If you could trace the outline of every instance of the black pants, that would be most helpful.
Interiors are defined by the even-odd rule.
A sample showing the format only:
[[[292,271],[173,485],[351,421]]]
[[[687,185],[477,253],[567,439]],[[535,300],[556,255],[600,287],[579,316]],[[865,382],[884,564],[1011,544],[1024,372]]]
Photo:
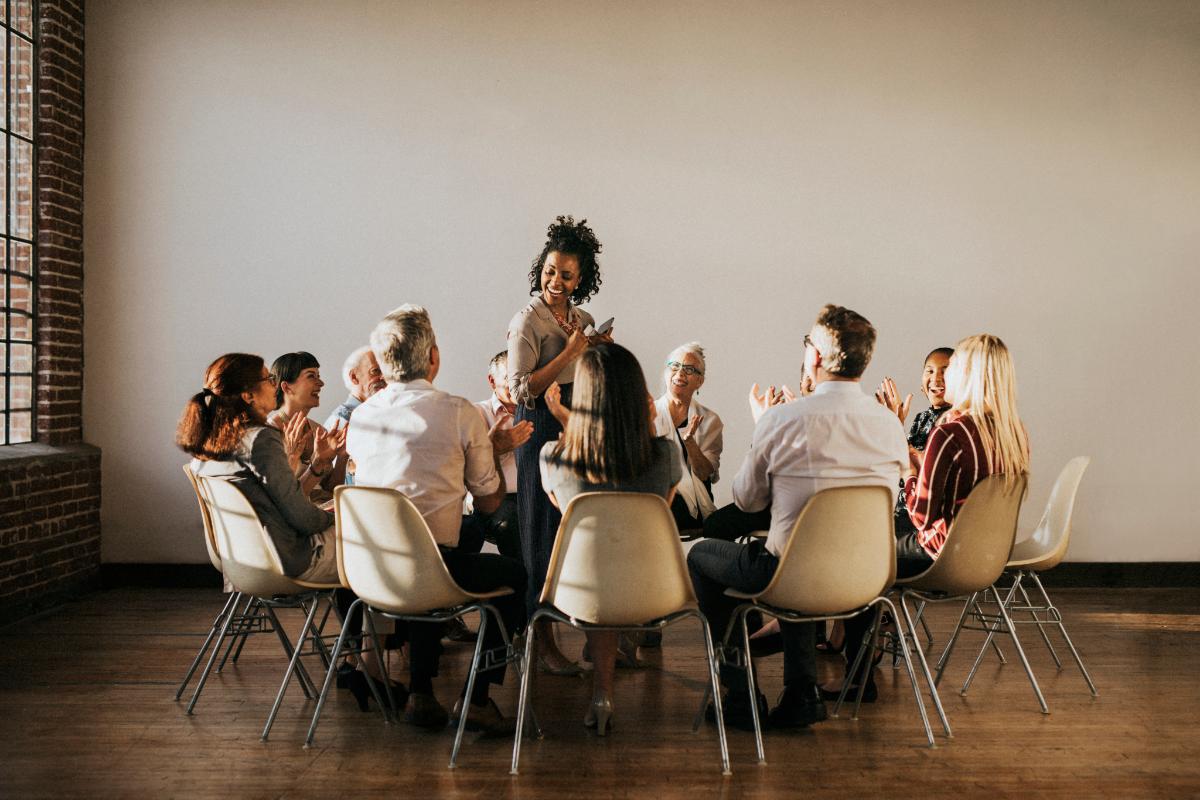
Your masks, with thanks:
[[[721,540],[705,540],[696,544],[688,554],[688,567],[697,595],[701,611],[711,626],[714,639],[720,643],[734,610],[743,601],[724,595],[725,589],[730,588],[744,592],[759,592],[768,585],[778,566],[778,558],[765,549],[764,542],[757,540],[745,545]],[[817,677],[814,623],[781,623],[784,648],[784,684],[801,690],[816,683]],[[740,630],[731,635],[730,645],[740,650],[741,643]],[[732,691],[743,691],[744,684],[727,686]]]
[[[450,574],[462,589],[472,592],[487,592],[503,587],[513,588],[513,594],[495,598],[489,601],[497,609],[510,635],[523,629],[526,621],[524,595],[527,577],[524,566],[519,560],[493,554],[466,553],[440,546],[442,558]],[[438,673],[443,623],[409,622],[411,681],[413,691],[432,692],[432,680]],[[502,667],[480,675],[476,683],[476,701],[487,697],[487,683],[503,684],[505,669]],[[503,647],[503,636],[493,618],[489,616],[482,645],[486,650]]]
[[[717,539],[727,541],[734,541],[756,531],[769,530],[771,522],[770,508],[757,512],[745,512],[732,503],[713,512],[703,523],[704,537],[710,539]]]
[[[926,571],[933,564],[933,560],[917,541],[917,536],[915,532],[896,537],[897,564],[896,577],[900,579],[909,578]],[[864,636],[869,632],[873,619],[873,610],[845,620],[845,657],[847,662],[846,669],[848,673]],[[864,661],[859,670],[859,676],[866,674],[870,676],[871,665]],[[851,676],[851,681],[858,684],[858,676]],[[898,619],[895,624],[900,624]]]
[[[520,541],[517,496],[513,491],[505,496],[496,511],[491,514],[484,514],[478,511],[464,518],[457,551],[479,554],[485,541],[494,544],[501,555],[518,560],[522,558]]]

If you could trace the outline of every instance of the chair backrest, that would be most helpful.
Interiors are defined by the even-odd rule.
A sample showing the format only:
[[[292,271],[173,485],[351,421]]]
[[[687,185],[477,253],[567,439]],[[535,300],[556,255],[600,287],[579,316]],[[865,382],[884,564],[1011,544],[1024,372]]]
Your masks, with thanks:
[[[930,568],[906,584],[910,587],[956,595],[968,594],[986,589],[998,579],[1007,565],[1015,539],[1020,507],[1026,493],[1027,475],[1017,476],[1006,486],[1006,475],[990,475],[974,486],[952,523],[941,552]]]
[[[450,575],[425,520],[410,500],[400,492],[390,488],[342,485],[334,489],[338,550],[338,564],[343,584],[348,586],[365,602],[376,608],[398,614],[422,614],[432,610],[459,606],[472,598],[461,589]]]
[[[183,464],[183,470],[193,490],[200,508],[204,533],[204,539],[207,553],[211,563],[218,571],[222,571],[221,559],[215,548],[214,536],[210,514],[203,498],[194,472],[189,464]]]
[[[893,497],[891,489],[879,486],[853,486],[827,489],[812,495],[798,516],[774,577],[758,598],[767,604],[811,615],[842,613],[864,606],[881,594],[892,584],[895,574],[895,540],[893,528]]]
[[[202,502],[207,510],[212,527],[216,551],[220,556],[220,565],[225,576],[237,591],[256,596],[265,597],[300,593],[306,590],[285,575],[278,555],[268,533],[258,518],[252,506],[236,485],[225,479],[211,476],[196,476]]]
[[[1030,539],[1039,554],[1045,554],[1038,564],[1038,569],[1049,569],[1061,562],[1068,548],[1073,510],[1076,496],[1083,474],[1090,463],[1090,457],[1080,456],[1072,459],[1066,464],[1056,480],[1043,515]]]
[[[623,492],[595,492],[576,495],[566,507],[553,549],[541,601],[582,622],[601,625],[639,625],[697,604],[673,517],[663,498],[654,494]]]

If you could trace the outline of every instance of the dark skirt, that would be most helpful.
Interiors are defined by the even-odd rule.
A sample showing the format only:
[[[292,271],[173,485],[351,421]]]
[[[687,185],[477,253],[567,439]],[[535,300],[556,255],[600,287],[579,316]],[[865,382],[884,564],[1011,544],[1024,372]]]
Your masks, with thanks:
[[[529,440],[515,451],[517,470],[517,495],[521,550],[528,576],[526,603],[530,615],[536,607],[546,578],[551,554],[561,519],[561,512],[551,504],[542,486],[539,464],[539,455],[545,443],[557,440],[563,429],[548,408],[543,398],[539,396],[532,410],[519,403],[515,416],[516,423],[527,420],[533,424],[533,431]],[[571,396],[571,385],[562,385],[561,390],[562,403],[569,408]]]

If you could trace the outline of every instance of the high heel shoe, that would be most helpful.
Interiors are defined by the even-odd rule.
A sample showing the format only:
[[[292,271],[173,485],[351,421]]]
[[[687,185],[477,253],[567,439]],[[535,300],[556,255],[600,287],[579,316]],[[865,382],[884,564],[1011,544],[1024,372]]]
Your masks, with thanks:
[[[613,704],[610,696],[594,697],[584,717],[584,726],[591,728],[596,728],[597,736],[605,736],[612,726]]]

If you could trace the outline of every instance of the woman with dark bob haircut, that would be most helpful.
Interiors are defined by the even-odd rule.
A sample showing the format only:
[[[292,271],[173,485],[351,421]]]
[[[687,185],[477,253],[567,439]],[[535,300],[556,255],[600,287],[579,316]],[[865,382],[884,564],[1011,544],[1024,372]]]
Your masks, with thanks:
[[[561,440],[544,444],[540,457],[546,494],[555,507],[565,507],[578,493],[619,491],[658,494],[670,505],[683,472],[672,441],[654,437],[655,402],[648,391],[643,371],[633,354],[618,344],[602,343],[583,352],[576,374],[573,408]],[[598,631],[586,633],[593,662],[593,698],[583,723],[604,736],[613,711],[612,696],[613,675],[618,649],[617,631]]]
[[[285,446],[292,469],[311,500],[319,504],[331,500],[333,488],[345,482],[347,458],[345,450],[346,426],[337,424],[329,431],[308,416],[318,406],[324,383],[320,376],[320,364],[310,352],[298,351],[281,355],[272,363],[270,371],[275,383],[275,408],[267,417],[267,424],[283,432]]]
[[[601,244],[584,219],[577,222],[570,216],[560,216],[548,227],[546,240],[529,271],[530,293],[535,298],[512,318],[508,330],[508,387],[517,407],[515,421],[531,421],[534,430],[529,441],[516,450],[518,509],[522,554],[529,577],[526,601],[530,613],[536,606],[544,581],[561,514],[551,505],[542,487],[537,457],[545,443],[556,441],[563,428],[547,402],[547,394],[569,408],[577,360],[592,345],[612,339],[608,334],[588,336],[585,332],[595,325],[592,315],[576,307],[596,294],[601,283],[598,259]],[[549,621],[539,624],[536,640],[542,644],[538,660],[544,671],[565,675],[580,674],[581,668],[563,656],[554,639]]]

